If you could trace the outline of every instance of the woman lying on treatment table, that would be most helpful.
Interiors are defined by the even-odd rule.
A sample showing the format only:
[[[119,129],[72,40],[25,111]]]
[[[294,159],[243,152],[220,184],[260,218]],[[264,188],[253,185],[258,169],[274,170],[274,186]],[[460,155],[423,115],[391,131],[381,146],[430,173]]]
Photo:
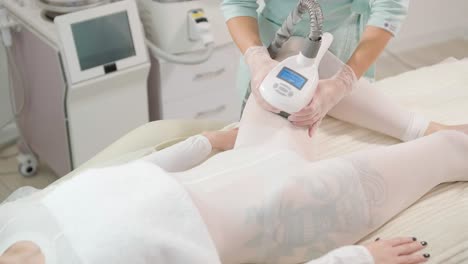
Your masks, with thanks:
[[[432,188],[442,182],[468,181],[468,126],[445,126],[431,122],[398,106],[362,79],[353,93],[343,99],[329,114],[333,117],[407,141],[396,145],[358,152],[332,159],[317,161],[314,155],[314,141],[309,138],[306,129],[297,128],[281,117],[265,111],[252,100],[248,102],[238,131],[210,132],[195,136],[173,146],[124,165],[88,170],[60,184],[38,199],[25,198],[3,204],[0,210],[0,263],[114,263],[165,263],[311,263],[422,263],[429,257],[423,249],[426,243],[407,238],[380,240],[364,246],[349,246],[380,226],[413,203]],[[189,169],[205,159],[213,148],[230,149],[237,135],[234,149],[216,155],[193,169]]]

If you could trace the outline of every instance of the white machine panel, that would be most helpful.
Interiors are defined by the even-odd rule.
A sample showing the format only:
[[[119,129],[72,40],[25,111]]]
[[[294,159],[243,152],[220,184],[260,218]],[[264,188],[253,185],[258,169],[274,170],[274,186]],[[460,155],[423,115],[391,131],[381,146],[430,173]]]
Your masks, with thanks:
[[[125,70],[113,76],[109,75],[98,79],[81,83],[69,92],[68,101],[68,111],[70,142],[72,153],[73,166],[76,167],[83,163],[92,157],[118,139],[132,130],[148,122],[148,111],[146,81],[149,69],[149,63]]]
[[[41,160],[59,176],[64,175],[92,157],[119,138],[149,121],[147,79],[150,67],[150,60],[146,47],[142,27],[134,0],[126,0],[55,17],[55,23],[48,19],[43,10],[34,6],[23,6],[16,0],[5,0],[5,5],[11,17],[20,24],[22,30],[12,31],[13,43],[11,50],[11,57],[21,70],[15,72],[12,84],[14,97],[19,103],[26,97],[28,102],[26,110],[20,116],[22,139]]]
[[[140,16],[145,27],[146,34],[150,40],[158,45],[164,51],[175,54],[186,53],[206,49],[203,45],[202,41],[192,41],[189,36],[188,11],[193,10],[202,9],[211,25],[211,27],[214,37],[214,41],[217,46],[224,45],[232,42],[229,32],[225,23],[223,15],[220,9],[220,0],[165,1],[151,0],[138,0],[138,4],[140,11]]]
[[[144,36],[138,14],[136,3],[131,0],[127,0],[119,2],[56,17],[55,22],[58,27],[59,36],[61,41],[61,47],[65,55],[66,66],[68,70],[69,79],[71,83],[76,83],[98,77],[114,71],[126,69],[140,64],[146,62],[148,58],[146,46],[144,42]]]

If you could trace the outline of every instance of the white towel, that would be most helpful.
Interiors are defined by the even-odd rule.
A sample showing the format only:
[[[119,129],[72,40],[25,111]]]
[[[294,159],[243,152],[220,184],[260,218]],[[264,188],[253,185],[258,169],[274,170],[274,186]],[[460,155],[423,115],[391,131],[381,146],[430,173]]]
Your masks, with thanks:
[[[198,263],[220,263],[216,250],[203,221],[189,195],[179,183],[155,165],[145,161],[136,161],[124,165],[86,171],[72,179],[60,185],[44,198],[42,202],[52,213],[62,227],[65,235],[84,264],[98,264],[107,263],[120,264],[171,263],[175,264]]]

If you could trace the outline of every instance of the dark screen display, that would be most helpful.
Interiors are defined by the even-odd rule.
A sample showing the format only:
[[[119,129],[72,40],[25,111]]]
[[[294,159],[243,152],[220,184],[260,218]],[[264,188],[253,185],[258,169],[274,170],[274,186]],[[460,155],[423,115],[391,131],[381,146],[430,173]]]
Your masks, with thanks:
[[[81,22],[71,25],[72,32],[75,44],[80,65],[82,71],[99,66],[107,64],[136,55],[135,51],[130,27],[127,12],[123,11],[118,13]]]

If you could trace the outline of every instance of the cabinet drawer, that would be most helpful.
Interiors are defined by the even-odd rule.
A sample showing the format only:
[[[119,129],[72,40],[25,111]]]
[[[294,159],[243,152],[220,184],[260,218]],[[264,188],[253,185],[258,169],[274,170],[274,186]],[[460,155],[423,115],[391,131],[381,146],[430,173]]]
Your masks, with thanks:
[[[160,68],[161,79],[160,94],[160,100],[164,103],[175,100],[212,92],[223,90],[236,90],[236,78],[239,59],[239,53],[233,43],[221,47],[217,47],[209,60],[201,64],[195,65],[186,65],[167,63],[161,63]]]
[[[234,90],[232,93],[220,92],[208,93],[186,98],[170,101],[163,104],[162,115],[162,119],[208,119],[225,121],[230,122],[234,122],[239,120],[240,116],[241,103]]]

